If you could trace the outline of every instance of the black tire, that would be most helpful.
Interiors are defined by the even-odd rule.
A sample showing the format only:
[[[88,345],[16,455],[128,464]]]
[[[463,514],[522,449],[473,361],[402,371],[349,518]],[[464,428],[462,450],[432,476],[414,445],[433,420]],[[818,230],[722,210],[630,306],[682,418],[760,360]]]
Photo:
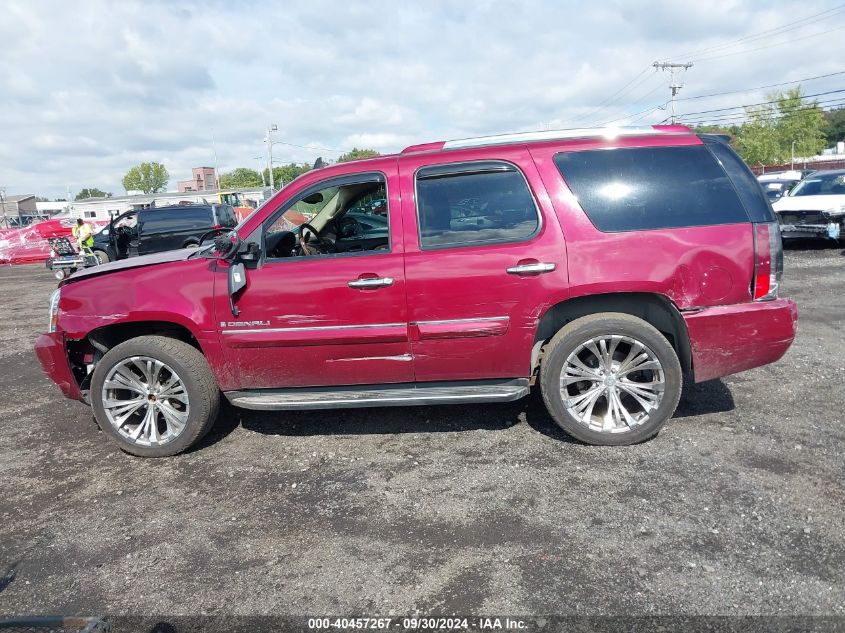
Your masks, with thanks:
[[[125,452],[142,457],[161,457],[175,455],[187,449],[197,442],[211,429],[218,415],[220,404],[220,392],[207,361],[201,352],[187,343],[173,338],[149,335],[131,339],[114,347],[106,353],[96,366],[92,379],[90,395],[95,417],[101,429]],[[189,402],[187,421],[179,434],[165,443],[154,445],[140,445],[123,436],[110,422],[102,402],[104,382],[110,371],[119,363],[135,356],[142,356],[160,361],[174,370],[184,386]]]
[[[683,379],[681,367],[674,349],[666,338],[655,328],[641,319],[622,313],[600,313],[580,318],[566,325],[547,343],[541,368],[540,380],[543,399],[549,414],[565,432],[583,442],[598,445],[628,445],[642,442],[655,436],[675,411],[682,393]],[[649,413],[644,421],[620,432],[595,431],[569,411],[565,405],[560,385],[561,374],[568,358],[579,346],[597,336],[622,335],[645,345],[659,361],[663,371],[664,391],[658,407]],[[627,402],[631,402],[630,396],[624,395]]]
[[[97,249],[94,249],[93,252],[97,259],[100,264],[105,264],[111,261],[109,254],[105,251]]]

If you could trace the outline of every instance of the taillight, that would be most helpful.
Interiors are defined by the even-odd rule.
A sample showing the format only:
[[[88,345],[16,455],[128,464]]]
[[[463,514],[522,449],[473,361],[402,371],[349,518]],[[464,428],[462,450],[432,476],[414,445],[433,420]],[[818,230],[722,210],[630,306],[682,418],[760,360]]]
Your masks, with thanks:
[[[215,224],[213,227],[213,229],[221,229],[222,227],[222,225],[220,224]]]
[[[752,296],[755,301],[777,299],[779,284],[783,270],[783,253],[781,235],[778,223],[760,223],[754,224],[754,240],[755,262],[754,277],[752,285]]]

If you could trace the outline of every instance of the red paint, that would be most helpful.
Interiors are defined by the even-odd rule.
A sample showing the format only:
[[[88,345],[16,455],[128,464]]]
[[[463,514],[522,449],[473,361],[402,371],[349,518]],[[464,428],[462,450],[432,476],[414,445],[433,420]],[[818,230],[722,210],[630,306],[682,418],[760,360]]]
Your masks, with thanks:
[[[694,362],[695,381],[699,382],[735,373],[777,361],[783,356],[793,341],[797,324],[797,307],[793,301],[785,299],[771,301],[716,307],[683,315],[689,333]]]
[[[609,293],[652,293],[668,300],[682,315],[689,332],[695,379],[706,380],[777,360],[793,341],[797,312],[790,300],[753,302],[751,293],[756,261],[762,274],[752,223],[605,234],[593,227],[551,161],[556,153],[573,149],[700,144],[701,140],[678,125],[673,135],[554,141],[444,151],[442,142],[416,146],[399,155],[345,163],[309,172],[288,185],[240,228],[241,239],[247,239],[271,214],[310,185],[338,175],[378,171],[387,179],[390,250],[322,257],[275,260],[247,270],[247,287],[237,296],[238,317],[230,313],[226,263],[200,258],[188,259],[182,250],[84,270],[63,283],[57,334],[39,339],[37,351],[45,370],[70,398],[80,394],[64,357],[64,342],[84,339],[92,330],[120,323],[159,321],[183,326],[201,346],[222,390],[528,377],[538,324],[551,307],[572,298]],[[480,159],[509,161],[521,170],[535,199],[543,223],[536,234],[523,242],[423,250],[419,246],[413,173],[423,166]],[[511,266],[536,262],[556,265],[551,272],[523,276],[506,273]],[[366,289],[349,288],[348,282],[369,277],[391,277],[392,286]]]
[[[57,384],[64,395],[69,398],[78,400],[82,399],[79,387],[70,369],[66,354],[62,335],[57,333],[38,335],[35,345],[35,351],[38,358],[46,375]]]

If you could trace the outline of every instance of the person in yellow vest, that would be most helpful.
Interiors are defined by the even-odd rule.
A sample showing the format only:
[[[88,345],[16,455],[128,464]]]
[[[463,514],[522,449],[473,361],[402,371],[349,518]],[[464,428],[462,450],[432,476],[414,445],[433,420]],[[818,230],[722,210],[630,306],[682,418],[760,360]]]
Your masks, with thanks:
[[[86,223],[83,219],[79,218],[77,221],[76,226],[72,228],[72,233],[81,251],[85,248],[90,248],[94,245],[93,230],[90,224]]]

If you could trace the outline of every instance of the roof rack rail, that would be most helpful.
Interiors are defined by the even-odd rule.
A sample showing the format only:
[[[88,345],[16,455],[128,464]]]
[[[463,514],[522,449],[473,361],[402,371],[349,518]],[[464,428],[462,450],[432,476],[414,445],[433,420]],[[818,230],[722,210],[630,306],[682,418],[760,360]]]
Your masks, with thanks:
[[[652,126],[583,128],[541,131],[496,135],[472,138],[459,139],[447,141],[442,144],[442,149],[448,149],[469,148],[490,145],[553,140],[560,140],[586,138],[604,138],[611,139],[623,136],[633,136],[667,134],[688,134],[692,132],[688,127],[681,125],[656,125]],[[420,146],[413,146],[407,150],[414,149]]]

